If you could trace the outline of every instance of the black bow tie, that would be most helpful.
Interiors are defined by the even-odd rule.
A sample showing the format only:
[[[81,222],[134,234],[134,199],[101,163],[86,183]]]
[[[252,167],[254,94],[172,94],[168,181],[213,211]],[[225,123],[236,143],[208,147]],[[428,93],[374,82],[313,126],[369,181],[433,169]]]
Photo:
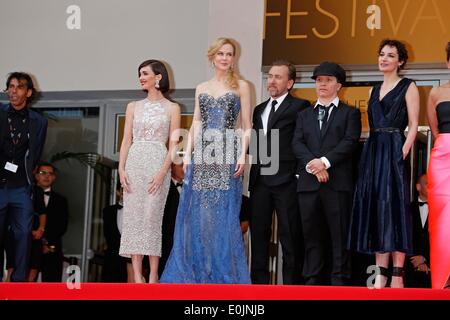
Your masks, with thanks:
[[[116,205],[118,209],[122,209],[124,207],[122,205],[118,204],[116,204]]]
[[[180,183],[179,182],[175,183],[175,186],[178,187],[182,187],[183,185],[183,183]]]
[[[424,205],[428,203],[426,202],[418,202],[419,207],[423,206]]]
[[[51,192],[52,191],[46,191],[45,190],[44,195],[50,196]]]

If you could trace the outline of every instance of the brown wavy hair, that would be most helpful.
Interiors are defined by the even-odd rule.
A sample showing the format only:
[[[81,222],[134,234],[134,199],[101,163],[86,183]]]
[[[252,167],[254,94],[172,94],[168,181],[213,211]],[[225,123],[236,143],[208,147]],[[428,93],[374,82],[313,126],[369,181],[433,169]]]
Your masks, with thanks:
[[[382,50],[385,46],[394,47],[397,49],[398,54],[399,58],[399,62],[403,62],[403,64],[398,67],[397,70],[398,71],[405,68],[406,64],[408,60],[408,52],[406,47],[404,43],[398,40],[392,39],[383,39],[380,43],[378,50],[378,54],[380,54]]]
[[[233,48],[233,56],[237,55],[236,54],[236,44],[231,39],[222,37],[217,39],[210,45],[210,46],[207,53],[208,58],[210,62],[212,62],[215,55],[223,45],[230,44]],[[239,78],[234,71],[232,65],[228,70],[226,75],[225,78],[225,82],[230,88],[235,89],[239,88],[239,81],[238,83]]]

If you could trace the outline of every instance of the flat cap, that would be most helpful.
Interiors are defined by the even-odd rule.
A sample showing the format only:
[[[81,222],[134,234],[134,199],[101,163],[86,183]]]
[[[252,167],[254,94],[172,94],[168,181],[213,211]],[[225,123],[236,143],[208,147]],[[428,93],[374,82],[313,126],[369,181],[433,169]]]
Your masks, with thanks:
[[[332,76],[336,77],[337,81],[342,84],[344,84],[346,80],[346,73],[344,69],[338,64],[333,62],[324,62],[317,66],[316,66],[313,72],[313,76],[311,78],[315,80],[317,77],[323,75]]]

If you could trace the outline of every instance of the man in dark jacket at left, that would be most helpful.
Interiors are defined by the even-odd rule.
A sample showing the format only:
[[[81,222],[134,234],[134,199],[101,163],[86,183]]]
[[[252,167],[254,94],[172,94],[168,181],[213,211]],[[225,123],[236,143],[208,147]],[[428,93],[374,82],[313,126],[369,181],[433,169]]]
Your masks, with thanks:
[[[19,282],[25,281],[28,269],[31,240],[32,220],[33,214],[32,191],[33,171],[40,160],[47,132],[47,119],[38,113],[30,109],[29,106],[35,95],[35,90],[32,79],[28,74],[20,72],[14,72],[8,75],[6,83],[6,91],[9,98],[9,104],[0,106],[0,241],[3,245],[7,229],[12,233],[14,256],[14,271],[11,277],[11,281]]]

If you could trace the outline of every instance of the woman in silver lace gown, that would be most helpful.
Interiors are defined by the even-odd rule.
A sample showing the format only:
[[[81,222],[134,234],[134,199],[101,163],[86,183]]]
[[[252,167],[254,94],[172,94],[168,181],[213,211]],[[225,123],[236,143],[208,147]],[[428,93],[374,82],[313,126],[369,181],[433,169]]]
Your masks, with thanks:
[[[170,168],[178,139],[175,133],[180,124],[180,110],[179,106],[165,98],[163,94],[169,90],[169,80],[167,71],[164,64],[156,60],[146,60],[138,67],[138,74],[142,89],[147,92],[147,98],[143,100],[129,103],[127,107],[124,133],[120,153],[119,169],[120,181],[124,191],[123,222],[119,254],[126,257],[131,257],[135,282],[144,282],[142,274],[142,262],[144,254],[149,256],[150,268],[149,283],[156,283],[158,279],[158,266],[161,249],[162,236],[161,231],[162,219],[170,182]],[[169,140],[169,150],[165,147]]]

